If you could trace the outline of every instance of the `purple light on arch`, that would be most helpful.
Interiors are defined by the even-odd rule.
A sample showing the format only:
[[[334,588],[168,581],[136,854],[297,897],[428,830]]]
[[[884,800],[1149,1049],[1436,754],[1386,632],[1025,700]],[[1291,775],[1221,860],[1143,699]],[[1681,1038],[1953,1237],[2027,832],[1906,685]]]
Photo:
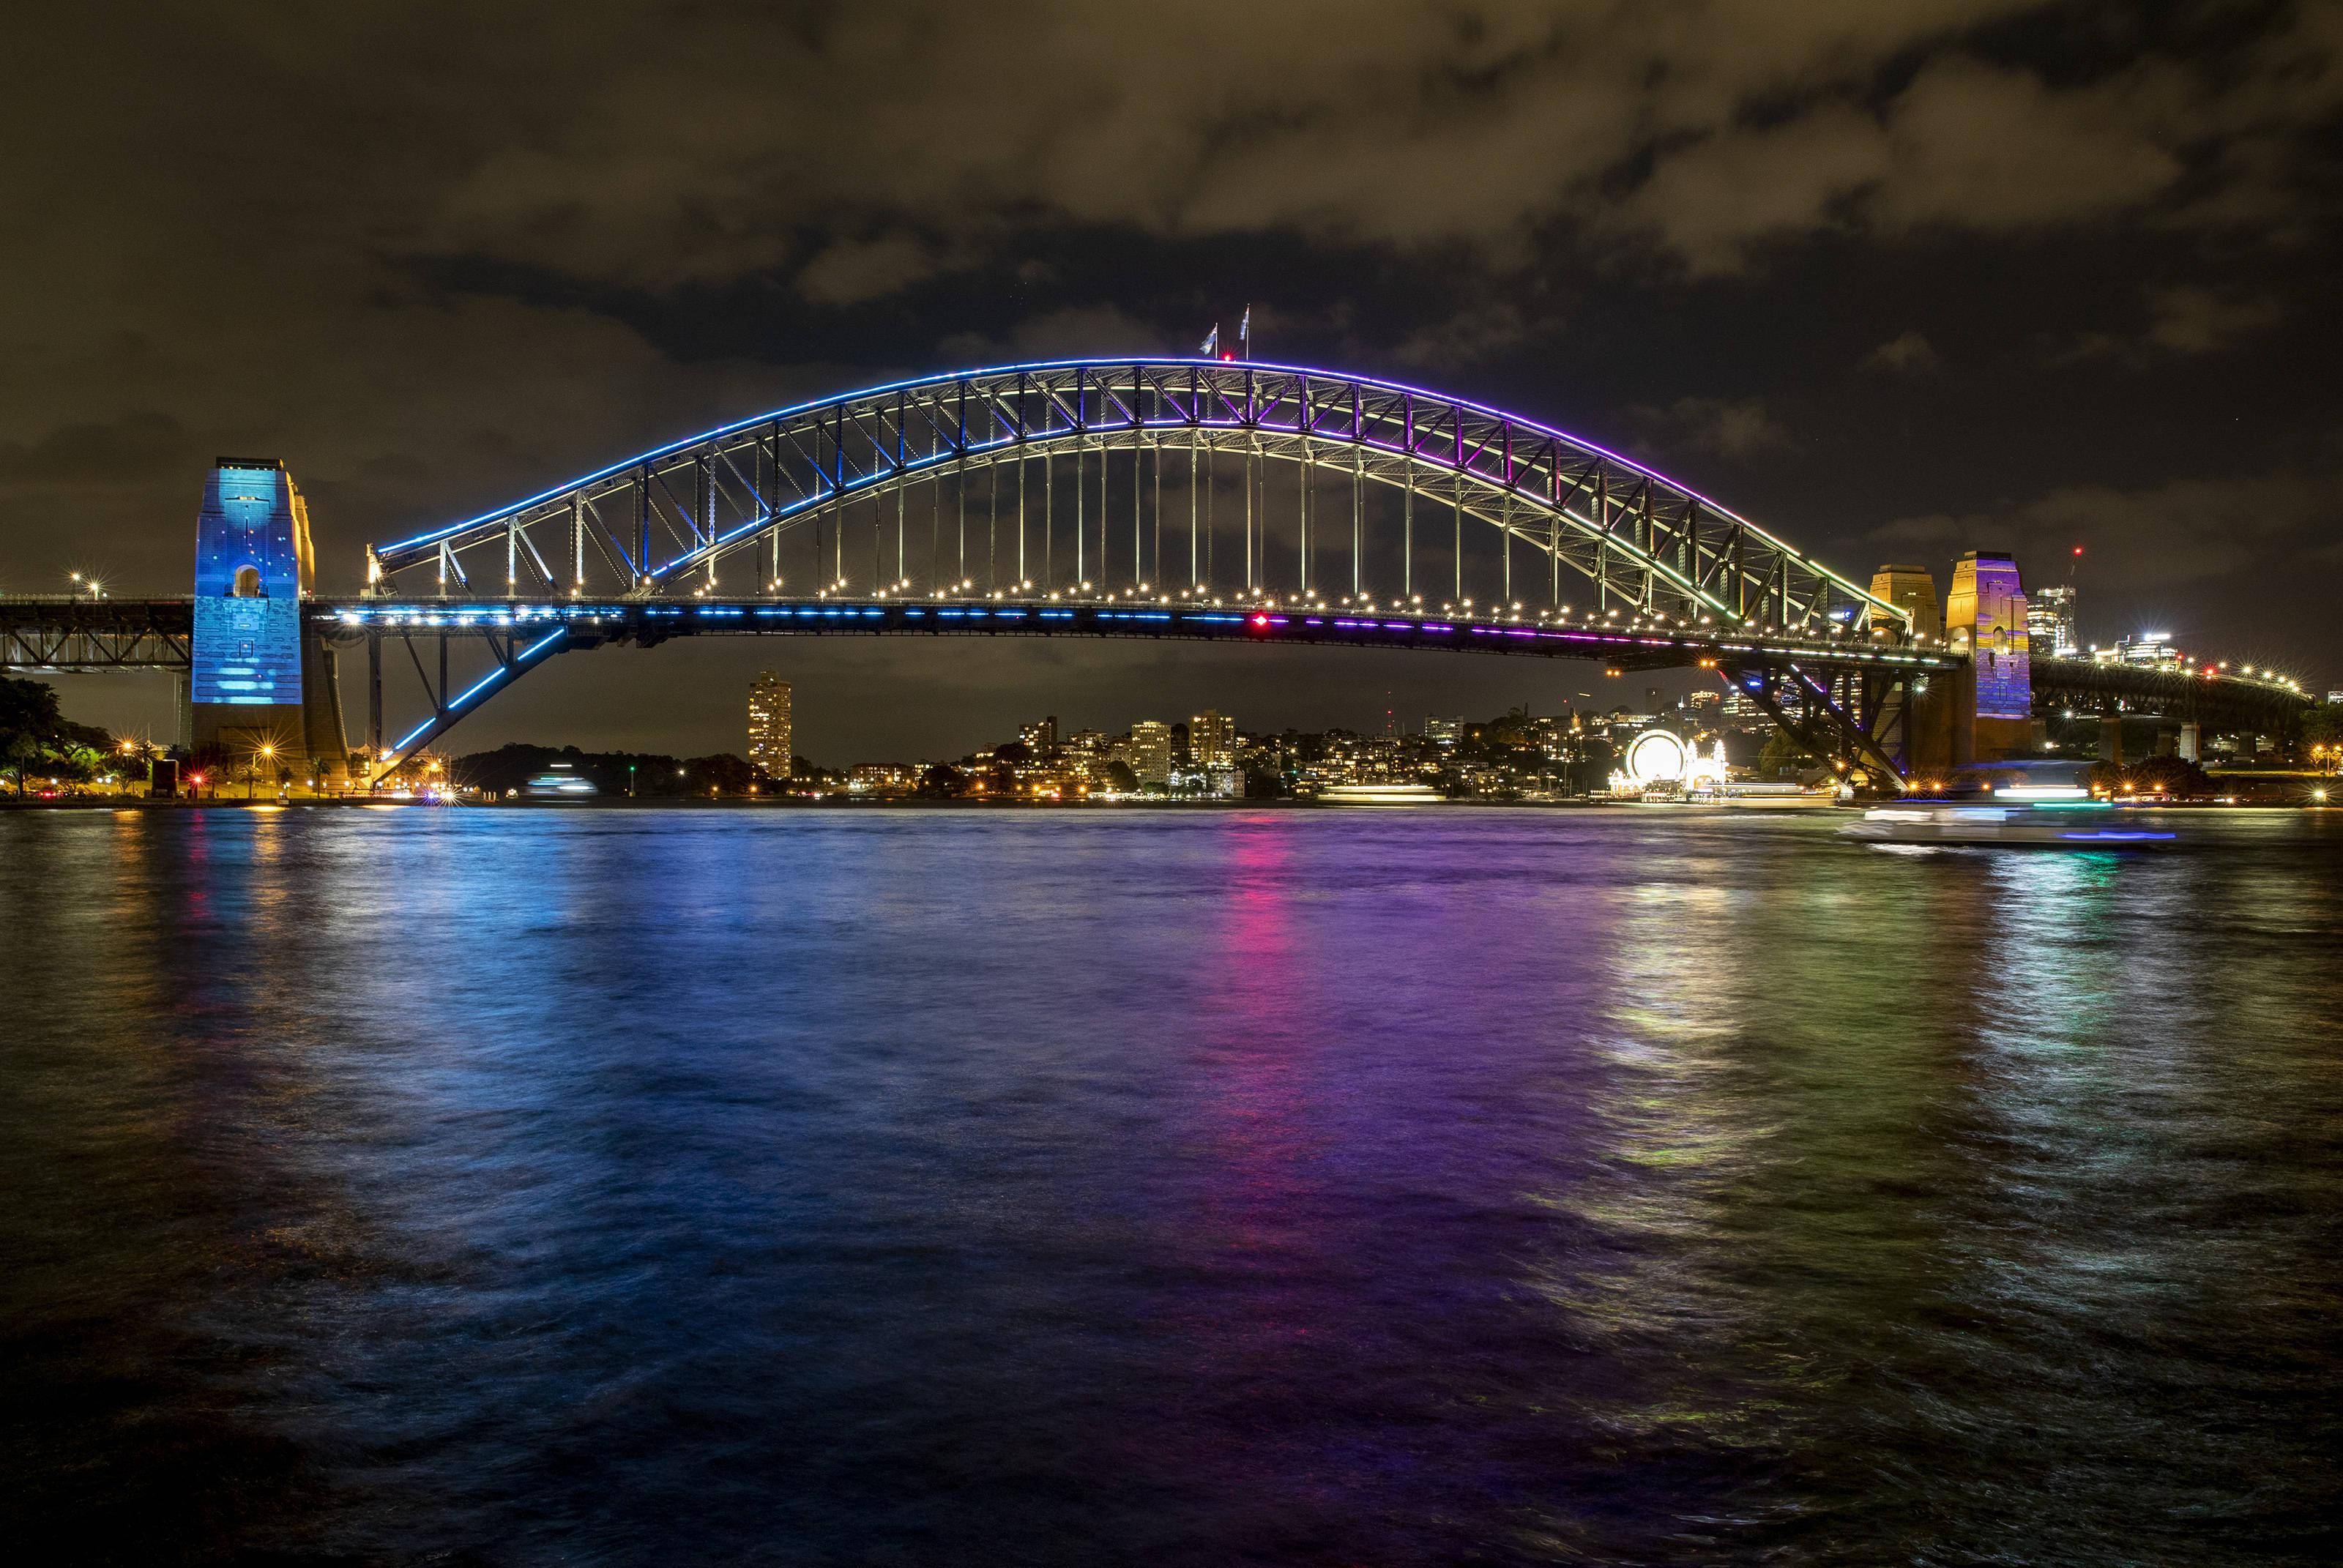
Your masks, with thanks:
[[[988,377],[1070,370],[1151,367],[1229,370],[1230,362],[1204,358],[1141,357],[1033,362],[951,371],[881,384],[801,402],[722,425],[640,453],[474,518],[377,548],[380,554],[399,551],[443,539],[620,472],[659,459],[699,444],[795,416],[881,395]],[[1708,496],[1607,447],[1548,425],[1467,398],[1413,385],[1328,368],[1246,361],[1247,368],[1272,374],[1324,377],[1381,391],[1423,398],[1504,421],[1591,453],[1675,490],[1773,541],[1775,536]]]

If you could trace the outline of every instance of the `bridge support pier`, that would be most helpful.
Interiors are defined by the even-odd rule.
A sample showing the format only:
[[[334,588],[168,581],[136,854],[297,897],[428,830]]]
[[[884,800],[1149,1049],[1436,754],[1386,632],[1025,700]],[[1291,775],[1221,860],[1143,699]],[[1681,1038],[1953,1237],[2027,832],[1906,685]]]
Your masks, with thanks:
[[[305,625],[303,604],[312,588],[314,560],[305,501],[281,464],[273,459],[221,458],[213,471],[199,518],[190,643],[190,681],[182,734],[193,756],[275,784],[278,776],[317,776],[347,767],[333,658],[322,637]]]
[[[1967,654],[1960,696],[1967,716],[1967,755],[1955,757],[1956,765],[1974,761],[1998,761],[2036,749],[2025,596],[2017,566],[2008,555],[1972,551],[1956,564],[1946,617],[1947,633]]]
[[[1910,770],[1904,755],[1910,744],[1908,678],[1899,672],[1862,670],[1820,678],[1795,665],[1755,661],[1728,666],[1719,672],[1728,686],[1753,700],[1808,754],[1830,760],[1845,779],[1860,787],[1900,791]]]
[[[367,725],[366,747],[369,759],[379,759],[383,747],[382,666],[381,633],[372,630],[367,637]]]

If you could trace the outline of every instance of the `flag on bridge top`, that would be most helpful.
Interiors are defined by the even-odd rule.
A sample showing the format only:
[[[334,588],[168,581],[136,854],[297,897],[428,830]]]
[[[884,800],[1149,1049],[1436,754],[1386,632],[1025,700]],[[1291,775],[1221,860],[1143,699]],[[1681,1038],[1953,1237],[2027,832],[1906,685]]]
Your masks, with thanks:
[[[1241,358],[1250,359],[1249,343],[1250,307],[1248,303],[1244,307],[1241,322],[1239,337],[1240,341],[1239,354]]]
[[[1217,323],[1200,346],[1199,353],[1207,356],[1217,355],[1219,344],[1219,330]]]

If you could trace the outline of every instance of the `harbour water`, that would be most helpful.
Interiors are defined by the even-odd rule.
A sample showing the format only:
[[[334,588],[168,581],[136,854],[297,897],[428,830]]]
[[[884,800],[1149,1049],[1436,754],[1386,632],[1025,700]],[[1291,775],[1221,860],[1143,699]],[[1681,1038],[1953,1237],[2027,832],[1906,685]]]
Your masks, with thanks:
[[[2199,843],[2175,854],[1881,853],[1836,841],[1830,817],[1580,810],[1141,812],[407,810],[0,814],[0,1309],[7,1533],[45,1561],[531,1563],[2322,1563],[2343,1547],[2343,824],[2316,815],[2192,819]]]

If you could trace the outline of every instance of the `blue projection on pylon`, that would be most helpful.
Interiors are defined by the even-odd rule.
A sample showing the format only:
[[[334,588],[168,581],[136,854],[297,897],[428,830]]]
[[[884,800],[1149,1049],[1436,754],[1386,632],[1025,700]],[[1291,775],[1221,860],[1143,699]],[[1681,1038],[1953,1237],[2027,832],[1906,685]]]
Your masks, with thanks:
[[[195,580],[191,702],[197,705],[298,707],[303,700],[301,599],[311,586],[314,566],[305,503],[288,476],[276,461],[222,458],[209,477],[199,523]]]

